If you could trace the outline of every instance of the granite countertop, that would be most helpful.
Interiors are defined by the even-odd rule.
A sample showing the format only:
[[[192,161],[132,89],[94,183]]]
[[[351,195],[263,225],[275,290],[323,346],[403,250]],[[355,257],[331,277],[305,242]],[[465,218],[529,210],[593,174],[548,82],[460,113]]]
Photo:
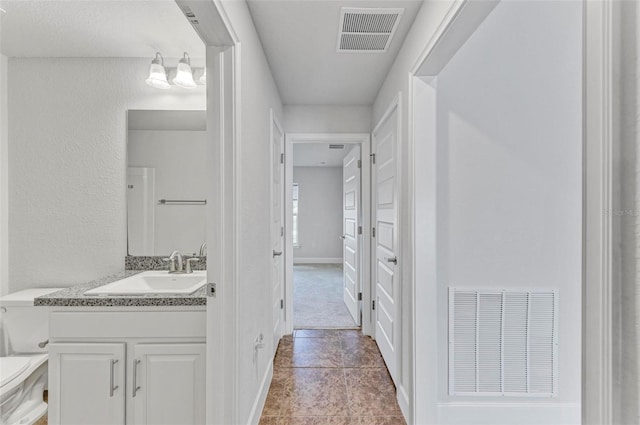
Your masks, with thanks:
[[[82,307],[105,307],[114,306],[131,307],[164,306],[206,306],[206,285],[192,294],[186,295],[172,294],[164,295],[150,294],[146,295],[104,296],[85,296],[84,292],[88,290],[114,282],[142,272],[138,270],[127,270],[120,273],[86,283],[77,285],[43,296],[35,298],[34,306]]]

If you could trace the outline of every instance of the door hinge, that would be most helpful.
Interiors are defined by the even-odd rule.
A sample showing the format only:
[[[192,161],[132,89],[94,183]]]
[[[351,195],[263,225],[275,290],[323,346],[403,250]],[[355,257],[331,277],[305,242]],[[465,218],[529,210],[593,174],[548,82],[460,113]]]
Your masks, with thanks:
[[[372,164],[376,164],[376,155],[375,153],[371,153],[370,155],[372,163]]]
[[[216,297],[216,283],[208,283],[207,286],[207,296],[214,297]]]
[[[283,237],[284,235],[284,228],[282,225],[280,231],[280,236]]]
[[[372,300],[372,310],[375,310],[375,300]]]
[[[358,226],[358,234],[361,234],[359,235],[363,234],[363,228],[362,226]]]
[[[280,155],[280,163],[283,164],[284,164],[285,159],[285,155],[286,154],[282,153]]]
[[[284,307],[284,301],[282,298],[280,301],[280,308],[283,309]]]
[[[362,168],[362,161],[360,160],[358,160],[357,164],[357,168],[360,168],[358,169]]]
[[[358,301],[362,301],[362,292],[359,292],[358,295]]]
[[[372,237],[376,237],[376,230],[374,226],[372,229]]]

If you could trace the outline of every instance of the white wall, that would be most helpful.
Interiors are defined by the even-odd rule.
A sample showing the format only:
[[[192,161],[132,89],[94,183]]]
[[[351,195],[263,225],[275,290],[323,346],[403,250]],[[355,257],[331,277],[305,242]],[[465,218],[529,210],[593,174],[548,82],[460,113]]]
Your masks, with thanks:
[[[423,4],[388,75],[385,80],[377,96],[373,106],[372,125],[376,125],[399,92],[402,94],[400,108],[402,122],[400,130],[401,137],[399,141],[400,145],[399,155],[400,161],[400,179],[403,183],[408,181],[408,162],[406,138],[409,132],[408,116],[407,112],[410,99],[408,95],[409,85],[408,74],[449,10],[454,2],[444,1],[430,1],[426,0]],[[413,378],[412,355],[413,346],[412,341],[412,314],[413,296],[410,285],[413,273],[413,263],[411,259],[413,251],[410,242],[408,227],[409,214],[408,201],[408,186],[404,184],[400,194],[400,204],[406,207],[400,209],[400,234],[401,248],[399,257],[405,259],[402,263],[402,336],[400,374],[400,381],[396,382],[401,400],[400,404],[405,416],[411,420],[411,412],[408,406],[412,397]]]
[[[7,120],[8,116],[7,93],[8,88],[7,83],[7,66],[8,62],[6,56],[0,54],[0,296],[9,292],[8,250],[9,243],[8,230],[8,131]],[[0,15],[3,15],[1,11]]]
[[[201,245],[206,240],[206,205],[157,205],[157,199],[194,200],[206,200],[207,180],[206,148],[207,138],[207,131],[128,130],[128,167],[148,167],[155,168],[154,231],[154,248],[152,253],[136,252],[131,251],[131,239],[129,247],[129,255],[168,255],[175,250],[185,253],[198,253]]]
[[[640,424],[640,319],[640,265],[638,255],[638,241],[640,234],[640,187],[637,182],[640,171],[640,158],[638,154],[640,119],[640,84],[638,80],[638,70],[640,66],[640,8],[636,2],[619,2],[619,14],[620,44],[615,69],[619,74],[618,94],[620,113],[618,126],[620,144],[617,148],[615,168],[618,179],[614,184],[618,210],[613,218],[617,231],[614,235],[614,257],[621,272],[615,288],[614,312],[617,328],[614,334],[614,422],[622,424]]]
[[[372,131],[371,120],[371,114],[372,110],[371,106],[363,106],[359,105],[349,106],[325,105],[284,105],[284,112],[283,125],[286,132],[291,133],[365,133]]]
[[[342,263],[343,247],[342,240],[338,238],[343,234],[342,215],[343,215],[342,186],[343,167],[297,167],[293,166],[293,182],[299,184],[298,219],[298,230],[300,246],[294,248],[294,263],[302,263],[312,260]]]
[[[449,366],[448,305],[448,288],[511,289],[556,289],[558,294],[557,334],[558,342],[557,396],[552,399],[536,397],[470,397],[450,396],[447,373],[438,375],[438,424],[579,424],[581,415],[582,196],[582,5],[579,1],[568,2],[502,1],[492,12],[440,73],[437,80],[437,157],[437,205],[438,371],[447,371]]]
[[[238,157],[239,167],[238,171],[239,177],[237,194],[238,202],[238,263],[236,267],[238,274],[237,296],[240,301],[235,332],[239,349],[236,355],[238,394],[238,416],[236,423],[246,424],[250,420],[258,421],[262,405],[253,406],[268,389],[261,386],[273,359],[268,353],[274,353],[272,345],[273,335],[271,303],[266,301],[271,299],[272,245],[271,241],[269,211],[271,207],[270,198],[270,108],[282,123],[283,116],[281,100],[245,1],[228,0],[221,3],[240,42],[241,61],[240,90],[240,121],[238,129],[240,138]],[[261,349],[255,363],[253,357],[253,341],[260,334],[264,335],[265,347]]]
[[[9,65],[9,203],[10,291],[28,287],[69,286],[123,270],[126,251],[126,208],[125,201],[127,109],[206,109],[204,89],[199,88],[192,92],[176,88],[166,91],[151,88],[144,83],[149,68],[149,59],[29,59],[9,58]]]

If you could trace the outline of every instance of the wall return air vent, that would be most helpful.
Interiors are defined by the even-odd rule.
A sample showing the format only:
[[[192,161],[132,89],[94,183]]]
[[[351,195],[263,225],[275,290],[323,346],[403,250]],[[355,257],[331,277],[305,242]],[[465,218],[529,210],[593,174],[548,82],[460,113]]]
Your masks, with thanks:
[[[455,396],[497,396],[554,397],[557,393],[557,350],[558,346],[557,321],[557,294],[555,290],[506,290],[500,291],[450,288],[449,299],[449,394]]]
[[[345,7],[341,9],[339,33],[337,43],[337,52],[366,53],[379,53],[386,52],[398,27],[404,8],[351,8]]]

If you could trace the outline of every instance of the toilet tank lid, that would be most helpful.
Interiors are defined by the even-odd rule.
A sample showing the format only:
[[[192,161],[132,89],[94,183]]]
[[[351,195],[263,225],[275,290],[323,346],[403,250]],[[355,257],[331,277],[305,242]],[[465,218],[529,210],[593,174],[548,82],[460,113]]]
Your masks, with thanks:
[[[26,307],[33,306],[35,298],[42,296],[64,289],[65,288],[31,288],[8,294],[0,297],[0,306],[9,307]]]

